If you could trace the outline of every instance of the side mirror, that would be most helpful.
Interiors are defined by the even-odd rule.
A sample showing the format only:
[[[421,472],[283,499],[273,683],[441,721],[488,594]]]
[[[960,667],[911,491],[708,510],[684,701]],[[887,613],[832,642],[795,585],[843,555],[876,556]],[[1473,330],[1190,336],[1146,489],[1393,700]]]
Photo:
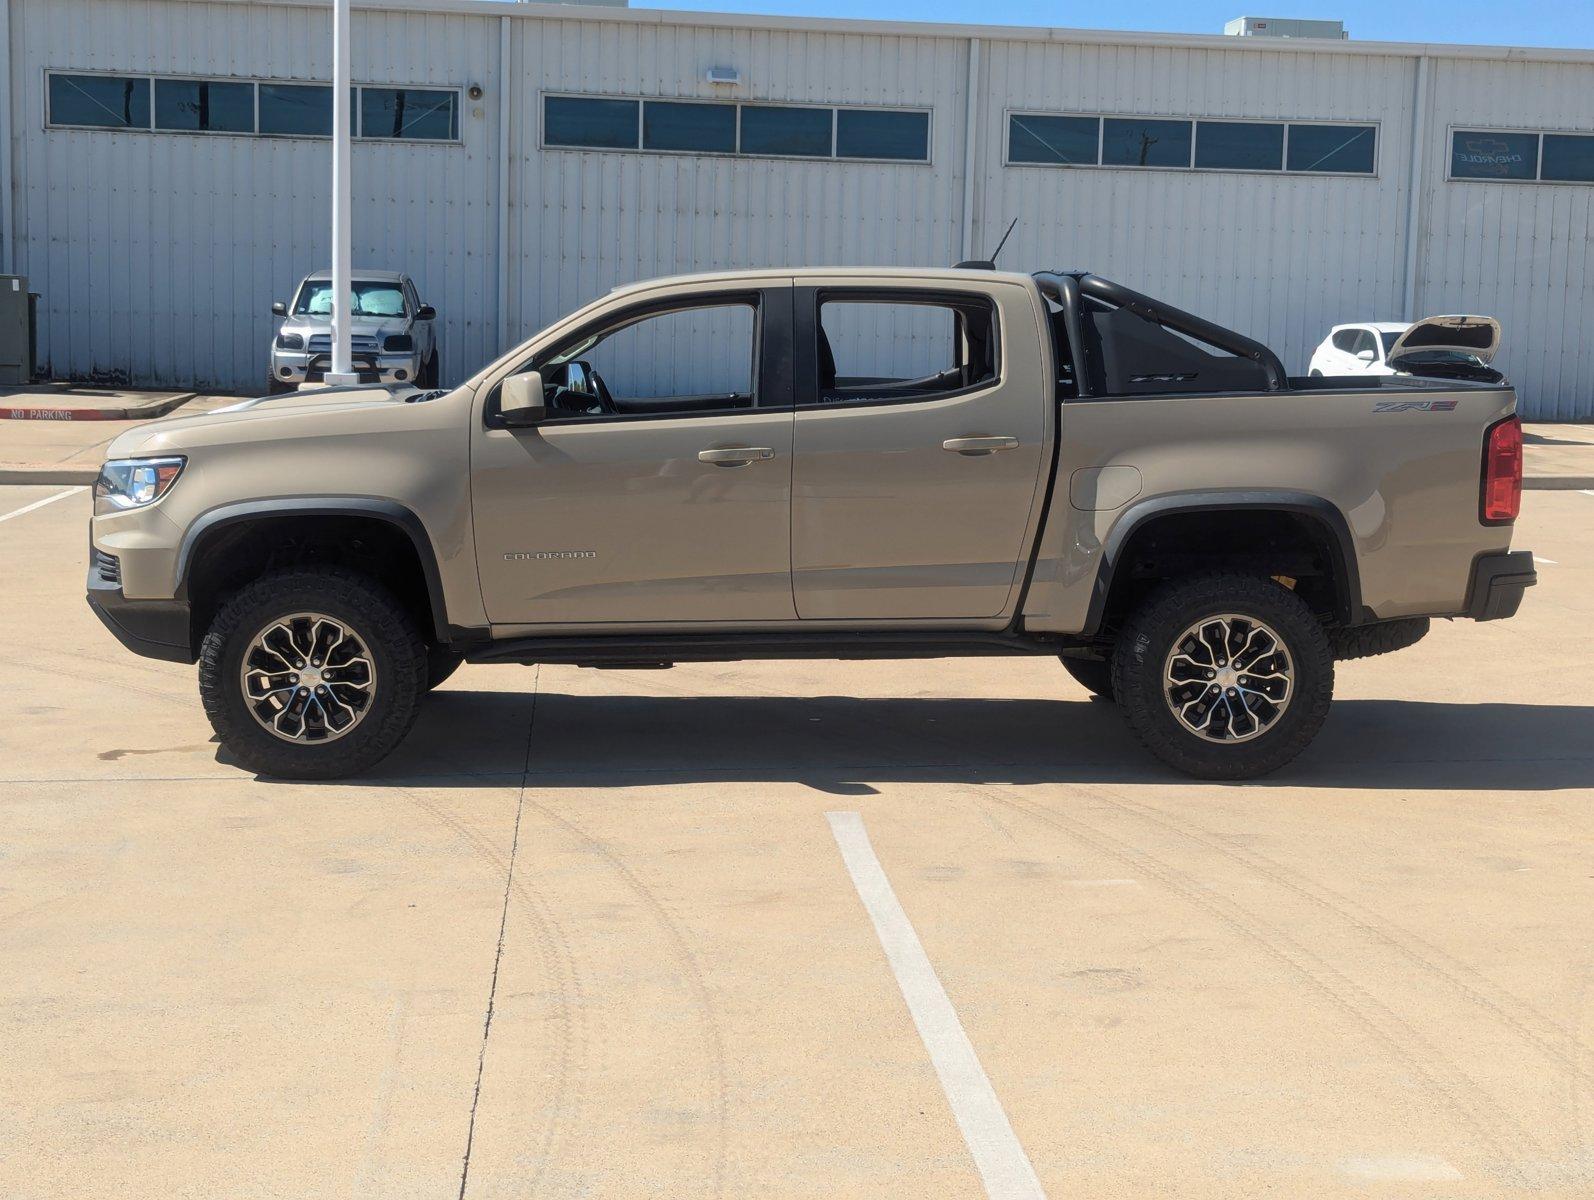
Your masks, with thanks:
[[[435,319],[437,315],[435,308],[430,305],[423,305],[417,310],[416,317],[417,320],[426,321],[430,321]]]
[[[1376,354],[1374,350],[1370,349],[1364,349],[1356,353],[1356,358],[1362,362],[1367,363],[1373,363],[1376,359]]]
[[[286,317],[288,314],[286,302],[277,301],[272,303],[271,307],[271,311],[274,316],[281,317]]]
[[[509,377],[502,382],[500,394],[500,416],[506,426],[517,428],[531,427],[546,418],[547,412],[543,381],[540,371],[531,371]]]

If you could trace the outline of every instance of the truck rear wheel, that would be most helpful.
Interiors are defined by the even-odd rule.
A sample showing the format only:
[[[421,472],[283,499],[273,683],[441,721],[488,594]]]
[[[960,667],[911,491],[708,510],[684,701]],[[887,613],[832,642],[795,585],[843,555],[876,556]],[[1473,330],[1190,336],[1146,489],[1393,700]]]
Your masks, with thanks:
[[[1334,657],[1338,662],[1390,653],[1414,645],[1428,634],[1431,621],[1426,617],[1396,619],[1362,626],[1337,629],[1330,632],[1330,643]]]
[[[1307,605],[1294,592],[1267,578],[1225,573],[1194,576],[1161,586],[1131,615],[1119,639],[1113,661],[1114,689],[1132,730],[1155,756],[1187,774],[1207,779],[1245,779],[1267,774],[1294,759],[1314,738],[1326,717],[1333,688],[1333,657],[1326,631]]]
[[[295,779],[329,779],[354,775],[373,766],[395,748],[413,725],[427,681],[427,648],[406,611],[386,589],[356,572],[330,567],[274,573],[249,584],[222,607],[202,641],[198,680],[205,711],[223,745],[243,767],[264,775]]]

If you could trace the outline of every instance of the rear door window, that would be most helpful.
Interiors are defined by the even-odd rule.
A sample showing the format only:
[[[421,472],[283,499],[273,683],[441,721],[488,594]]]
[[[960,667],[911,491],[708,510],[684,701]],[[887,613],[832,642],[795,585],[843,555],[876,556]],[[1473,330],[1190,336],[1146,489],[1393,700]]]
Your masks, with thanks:
[[[999,366],[997,325],[991,300],[978,296],[958,297],[929,294],[825,292],[820,295],[818,314],[818,402],[822,404],[899,402],[931,399],[996,382]]]

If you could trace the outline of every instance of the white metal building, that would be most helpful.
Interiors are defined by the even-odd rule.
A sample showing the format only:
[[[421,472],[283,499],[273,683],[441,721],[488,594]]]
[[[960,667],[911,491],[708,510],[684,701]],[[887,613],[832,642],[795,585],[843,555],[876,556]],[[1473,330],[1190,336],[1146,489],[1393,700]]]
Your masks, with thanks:
[[[528,332],[618,283],[674,271],[795,263],[938,265],[986,253],[1012,218],[1019,220],[1003,265],[1093,269],[1265,340],[1298,372],[1331,323],[1463,310],[1498,315],[1507,331],[1500,362],[1536,418],[1594,419],[1594,270],[1590,244],[1594,175],[1594,52],[854,22],[438,0],[355,1],[355,263],[410,271],[442,316],[443,378],[458,379]],[[0,0],[0,58],[10,69],[0,100],[3,269],[26,275],[41,299],[40,357],[58,377],[107,377],[152,384],[258,389],[265,375],[271,303],[328,260],[329,88],[331,20],[324,0]]]

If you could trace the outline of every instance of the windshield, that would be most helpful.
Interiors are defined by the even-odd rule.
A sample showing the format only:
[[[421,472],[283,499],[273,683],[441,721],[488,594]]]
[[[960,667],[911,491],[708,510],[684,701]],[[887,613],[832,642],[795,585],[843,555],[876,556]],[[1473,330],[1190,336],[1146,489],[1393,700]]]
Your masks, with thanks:
[[[405,312],[404,295],[399,283],[356,281],[352,285],[352,316],[401,317]],[[330,316],[332,311],[333,291],[330,281],[307,281],[301,288],[293,309],[294,315]]]

